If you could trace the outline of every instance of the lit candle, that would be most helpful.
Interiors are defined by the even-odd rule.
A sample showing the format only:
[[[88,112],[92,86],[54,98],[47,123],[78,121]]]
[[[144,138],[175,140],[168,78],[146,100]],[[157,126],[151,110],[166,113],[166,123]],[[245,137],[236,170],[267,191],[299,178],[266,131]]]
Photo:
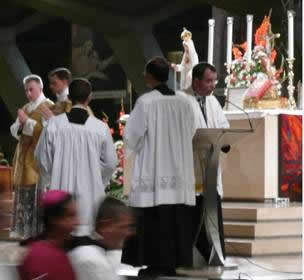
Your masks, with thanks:
[[[247,15],[247,60],[248,62],[251,61],[252,51],[252,29],[253,19],[253,15]]]
[[[227,20],[227,62],[227,66],[228,68],[231,64],[232,60],[232,54],[233,30],[233,19],[232,17],[228,17]]]
[[[291,10],[290,9],[287,13],[288,17],[288,58],[290,59],[294,59],[294,12]]]
[[[208,63],[212,65],[213,65],[213,56],[214,40],[214,32],[215,20],[213,19],[209,19],[208,23],[209,25],[209,32],[208,49]]]

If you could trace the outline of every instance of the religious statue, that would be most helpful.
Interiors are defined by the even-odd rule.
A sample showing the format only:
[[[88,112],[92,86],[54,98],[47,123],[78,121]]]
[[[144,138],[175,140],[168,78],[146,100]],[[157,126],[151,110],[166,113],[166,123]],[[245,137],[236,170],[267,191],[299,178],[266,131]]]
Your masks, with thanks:
[[[183,41],[184,52],[181,64],[176,64],[172,63],[171,66],[176,71],[181,73],[180,89],[183,90],[187,91],[191,86],[192,82],[192,68],[199,62],[198,58],[192,37],[192,33],[184,27],[182,34],[181,32],[181,38]]]

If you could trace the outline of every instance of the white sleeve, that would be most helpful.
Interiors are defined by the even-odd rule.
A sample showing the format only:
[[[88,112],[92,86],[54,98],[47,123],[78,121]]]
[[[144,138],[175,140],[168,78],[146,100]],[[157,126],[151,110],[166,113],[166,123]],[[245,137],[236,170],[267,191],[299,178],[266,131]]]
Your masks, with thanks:
[[[104,185],[108,184],[115,169],[117,164],[117,156],[112,136],[108,127],[107,127],[103,144],[102,149],[101,159],[102,177]]]
[[[21,126],[18,117],[15,122],[11,125],[10,129],[12,136],[16,138],[18,140],[20,139],[20,135],[18,135],[18,133],[20,129]]]
[[[132,111],[128,120],[127,121],[126,126],[124,130],[124,143],[126,144],[127,148],[131,150],[136,152],[140,150],[143,146],[144,135],[145,135],[147,128],[144,110],[144,105],[143,103],[139,101],[135,106],[134,110]]]
[[[96,250],[90,250],[89,246],[83,246],[83,248],[80,247],[75,249],[69,254],[71,259],[72,264],[78,280],[119,280],[119,277],[111,266],[109,262],[107,261],[106,257],[100,254],[96,254]]]
[[[219,123],[219,128],[230,128],[230,126],[229,122],[226,117],[221,107],[219,109],[218,119]]]
[[[28,118],[25,123],[23,127],[22,133],[25,135],[29,136],[33,136],[34,128],[37,123],[37,121],[30,118]]]
[[[227,119],[221,106],[217,99],[213,96],[212,95],[213,101],[214,111],[216,112],[217,122],[217,127],[220,128],[229,128],[230,126],[229,121]]]
[[[51,181],[51,177],[53,160],[53,150],[52,137],[50,137],[50,133],[48,131],[47,127],[45,127],[42,132],[34,152],[34,156],[37,162],[39,168],[40,180],[40,185],[44,188],[50,187],[49,186]]]

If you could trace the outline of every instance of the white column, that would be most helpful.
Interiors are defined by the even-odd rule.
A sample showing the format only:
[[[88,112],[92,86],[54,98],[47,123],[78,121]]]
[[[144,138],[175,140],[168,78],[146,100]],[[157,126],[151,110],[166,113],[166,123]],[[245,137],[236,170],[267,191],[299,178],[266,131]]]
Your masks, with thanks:
[[[247,46],[247,60],[248,62],[251,61],[252,51],[252,31],[253,19],[253,15],[247,15]]]
[[[213,19],[209,19],[208,23],[209,25],[209,31],[208,48],[208,63],[213,65],[213,58],[214,42],[214,34],[215,20]]]

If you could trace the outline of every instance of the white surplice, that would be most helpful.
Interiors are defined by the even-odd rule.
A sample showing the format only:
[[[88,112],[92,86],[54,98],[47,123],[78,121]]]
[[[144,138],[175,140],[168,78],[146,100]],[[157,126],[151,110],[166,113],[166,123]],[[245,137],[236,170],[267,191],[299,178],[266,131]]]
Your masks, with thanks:
[[[89,116],[85,124],[82,125],[69,122],[67,115],[64,113],[50,119],[43,131],[35,151],[35,155],[40,169],[41,183],[45,187],[52,189],[61,189],[77,195],[78,212],[81,224],[75,234],[79,235],[91,233],[94,216],[94,207],[104,195],[104,188],[108,183],[117,164],[117,157],[111,134],[108,126],[104,123],[93,116]]]
[[[109,252],[101,247],[94,245],[88,245],[86,246],[80,246],[72,250],[69,254],[69,258],[73,267],[75,273],[78,280],[121,280],[126,279],[118,275],[110,259]]]
[[[195,129],[202,128],[229,128],[230,126],[228,121],[224,114],[224,113],[217,99],[212,95],[206,97],[206,103],[207,125],[198,102],[194,96],[185,93],[181,91],[178,91],[177,94],[186,97],[190,102],[192,106],[194,112],[195,118]],[[218,193],[222,198],[223,194],[223,191],[221,166],[219,164],[217,179],[217,189]],[[203,156],[208,156],[205,152]],[[194,154],[194,157],[199,156],[196,154]],[[197,153],[196,151],[193,152]]]
[[[194,116],[191,105],[184,97],[173,95],[162,95],[158,90],[152,90],[139,98],[127,122],[124,132],[124,140],[127,147],[136,153],[132,174],[131,187],[129,195],[129,201],[131,206],[136,207],[152,207],[167,204],[176,204],[195,205],[194,175],[192,145],[192,139],[195,132],[194,121]]]

